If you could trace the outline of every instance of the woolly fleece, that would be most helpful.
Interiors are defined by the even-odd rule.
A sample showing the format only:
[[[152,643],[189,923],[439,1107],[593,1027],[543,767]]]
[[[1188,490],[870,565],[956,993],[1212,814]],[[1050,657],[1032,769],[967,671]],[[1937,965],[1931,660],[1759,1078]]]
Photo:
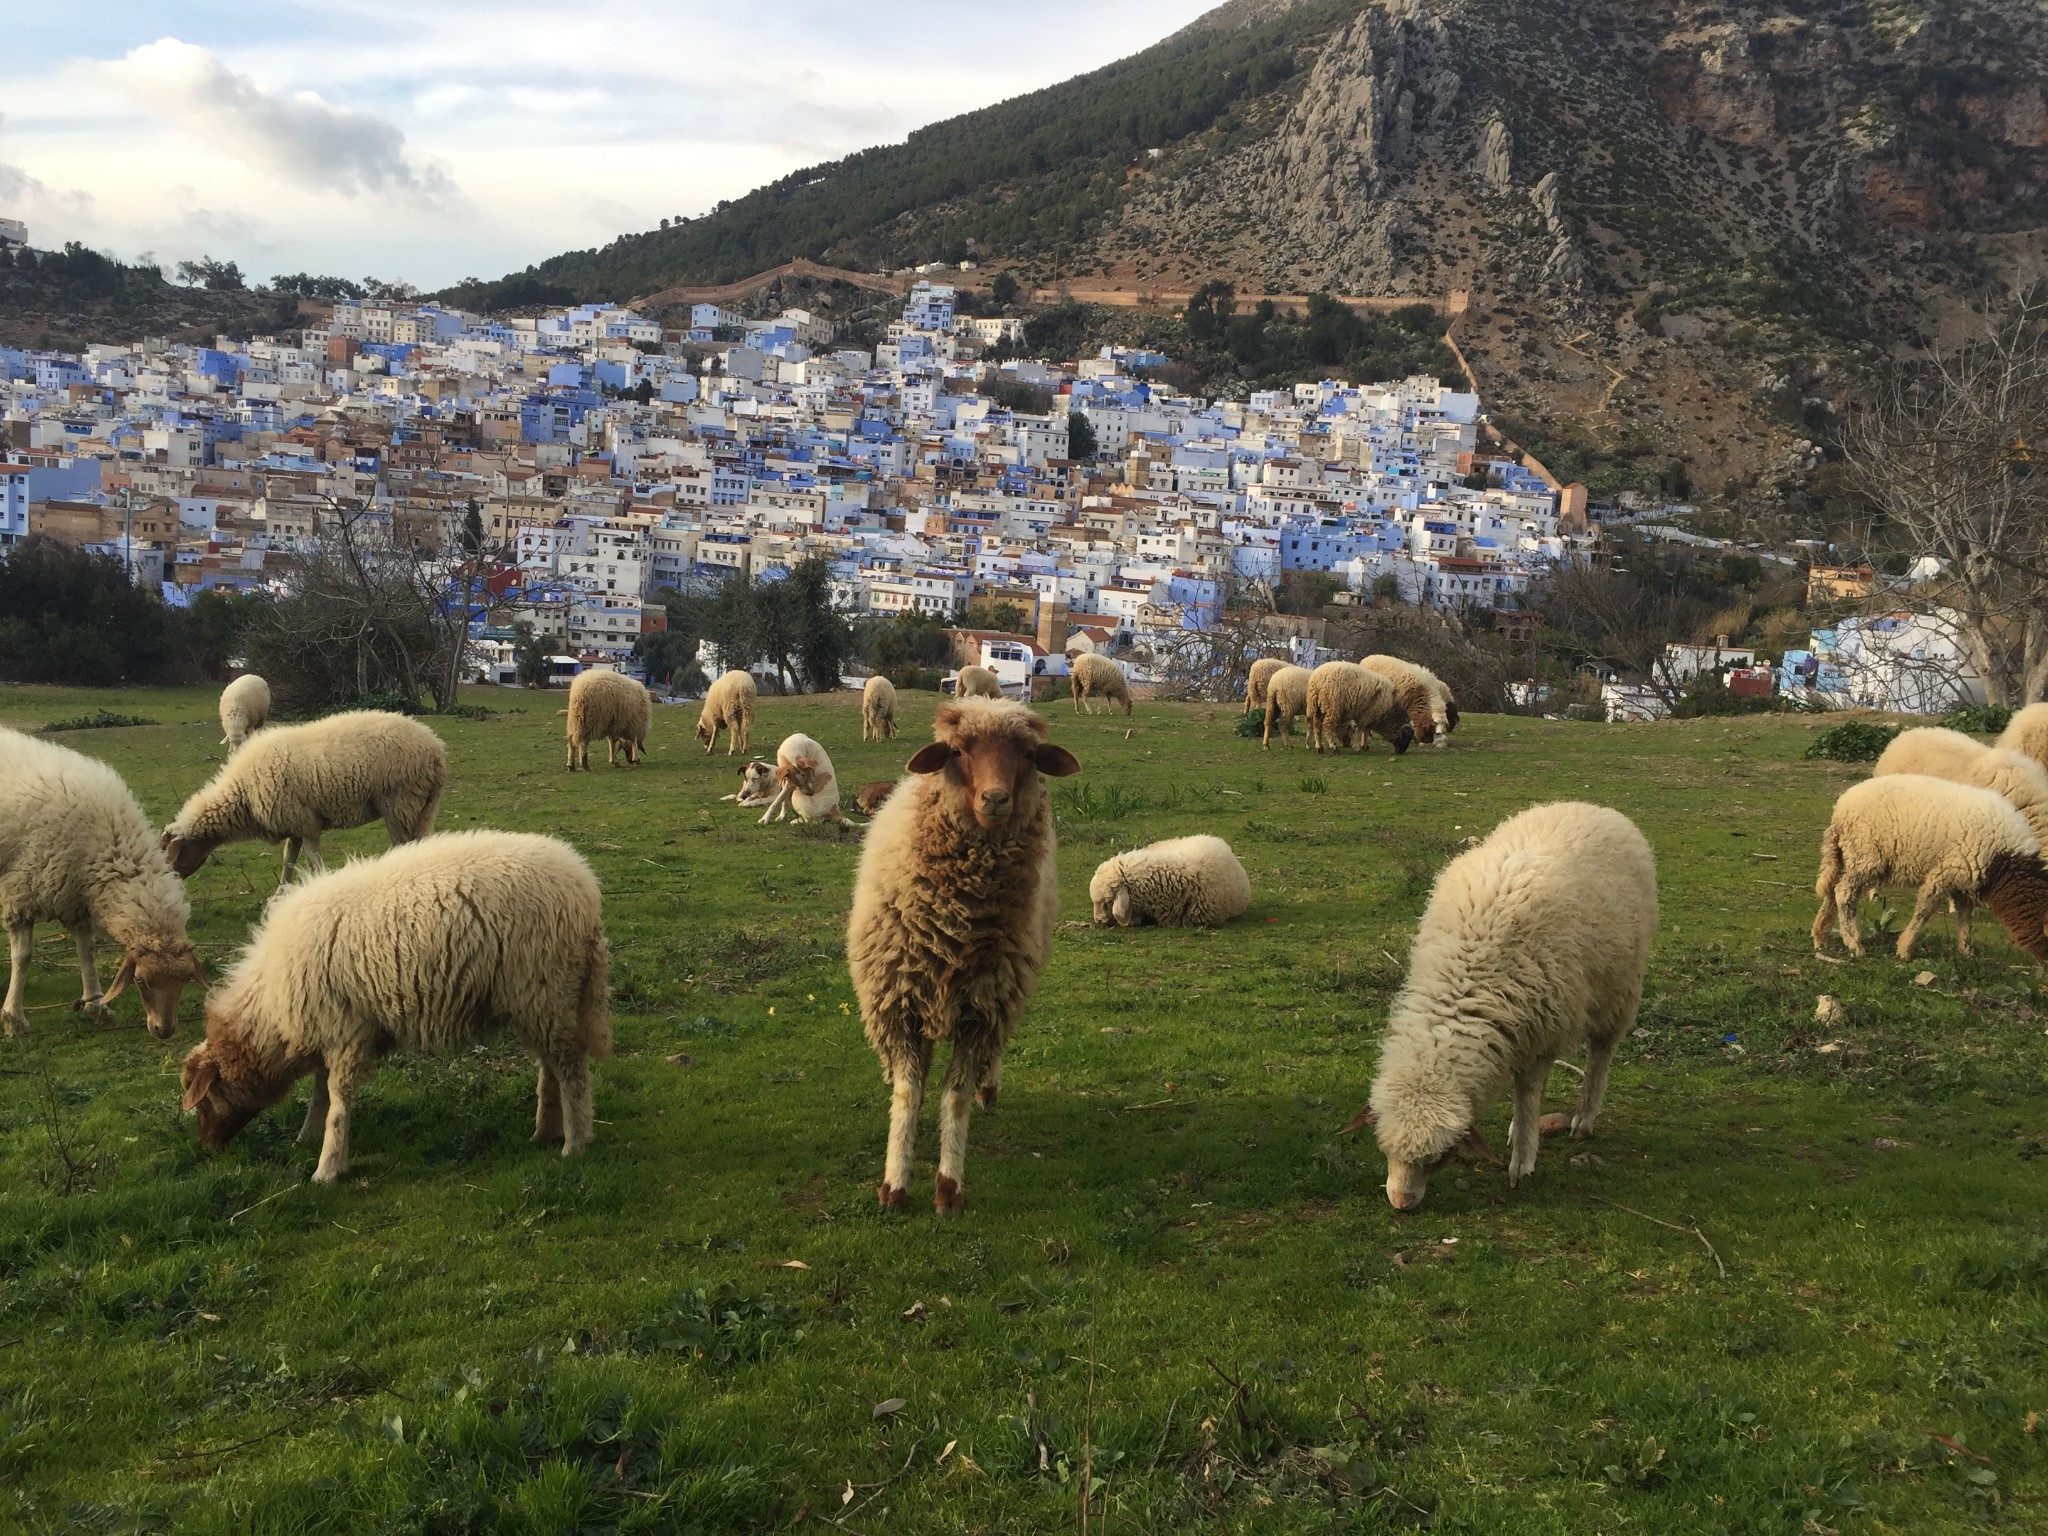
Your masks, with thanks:
[[[1127,717],[1132,712],[1133,704],[1126,675],[1122,666],[1110,658],[1091,653],[1083,653],[1075,657],[1071,665],[1070,676],[1075,712],[1093,712],[1089,707],[1096,699],[1111,704],[1121,700]]]
[[[759,692],[752,676],[743,670],[731,670],[719,677],[708,690],[695,727],[696,736],[708,755],[713,751],[720,730],[729,731],[728,756],[748,750]]]
[[[592,670],[578,674],[569,688],[566,731],[568,768],[589,769],[589,744],[601,740],[607,743],[609,765],[617,766],[617,747],[625,746],[628,764],[636,764],[642,756],[652,717],[652,699],[644,685],[616,671]]]
[[[1906,729],[1890,743],[1873,767],[1873,777],[1915,773],[1990,790],[2006,798],[2026,819],[2037,840],[2048,849],[2048,771],[2022,753],[1984,745],[1968,735],[1936,726]]]
[[[868,679],[862,690],[862,715],[863,741],[893,739],[897,732],[896,713],[897,694],[893,684],[886,676],[876,675]]]
[[[1095,924],[1193,926],[1213,927],[1241,915],[1249,905],[1250,885],[1244,867],[1224,839],[1204,834],[1162,841],[1107,859],[1096,869],[1090,885],[1092,916]]]
[[[228,683],[219,699],[219,717],[224,733],[223,742],[233,754],[249,736],[265,725],[271,705],[271,694],[266,680],[256,674],[246,674]]]

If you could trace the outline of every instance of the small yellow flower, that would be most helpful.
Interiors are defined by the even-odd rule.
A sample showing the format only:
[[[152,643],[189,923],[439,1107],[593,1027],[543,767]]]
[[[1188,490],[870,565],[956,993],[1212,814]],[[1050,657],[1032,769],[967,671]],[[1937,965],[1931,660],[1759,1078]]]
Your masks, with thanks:
[[[776,1013],[776,1008],[772,1006],[768,1010],[768,1014],[773,1017]]]
[[[807,994],[807,1000],[811,1001],[815,1001],[815,994]]]

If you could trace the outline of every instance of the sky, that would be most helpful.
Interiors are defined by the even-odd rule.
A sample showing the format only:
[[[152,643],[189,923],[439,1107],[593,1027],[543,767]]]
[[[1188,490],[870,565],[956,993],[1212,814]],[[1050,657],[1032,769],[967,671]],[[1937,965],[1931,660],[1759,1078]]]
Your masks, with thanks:
[[[739,4],[692,0],[327,0],[323,3],[94,0],[8,7],[8,67],[0,84],[0,217],[23,218],[38,249],[77,241],[122,258],[235,260],[252,279],[296,271],[408,281],[430,290],[469,276],[496,277],[545,257],[708,209],[797,168],[905,137],[914,128],[1056,82],[1147,47],[1211,7],[1216,0],[1040,0],[1022,7],[967,0],[785,0]]]

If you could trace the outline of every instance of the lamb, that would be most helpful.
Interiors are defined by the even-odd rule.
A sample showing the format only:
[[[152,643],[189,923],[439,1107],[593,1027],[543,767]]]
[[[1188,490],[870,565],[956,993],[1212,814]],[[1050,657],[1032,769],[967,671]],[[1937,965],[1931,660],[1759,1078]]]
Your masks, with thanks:
[[[8,931],[11,971],[1,1015],[8,1036],[27,1031],[24,993],[37,921],[59,921],[73,937],[83,988],[74,1008],[99,1010],[132,983],[142,996],[148,1029],[158,1038],[170,1038],[185,983],[207,983],[188,933],[189,903],[182,885],[167,863],[139,804],[115,770],[94,758],[0,728],[0,922]],[[95,933],[107,934],[126,951],[115,978],[102,996],[95,954]]]
[[[800,733],[788,736],[778,748],[773,780],[775,790],[759,824],[766,824],[772,819],[786,820],[793,806],[800,821],[846,820],[840,810],[838,785],[829,755],[819,742]]]
[[[1209,834],[1161,841],[1111,858],[1099,865],[1090,884],[1091,915],[1098,926],[1113,922],[1122,927],[1147,924],[1214,927],[1241,915],[1249,906],[1250,886],[1244,867],[1225,841]]]
[[[956,675],[955,698],[983,697],[997,699],[1004,697],[1000,681],[992,670],[978,665],[968,665],[960,669]]]
[[[2027,705],[2015,713],[1995,744],[2000,749],[2019,752],[2048,769],[2048,702]]]
[[[1873,777],[1915,773],[1985,789],[2001,794],[2024,816],[2037,839],[2048,849],[2048,771],[2022,753],[1989,747],[1960,732],[1931,726],[1904,730],[1886,748],[1873,767]]]
[[[1283,746],[1288,745],[1288,734],[1293,719],[1306,710],[1308,686],[1312,675],[1307,669],[1286,665],[1268,679],[1262,748],[1269,751],[1277,719]]]
[[[1368,751],[1370,732],[1379,731],[1401,755],[1414,740],[1415,732],[1398,699],[1394,686],[1379,674],[1349,661],[1330,661],[1316,668],[1310,677],[1305,699],[1309,745],[1319,753],[1354,745],[1359,752]]]
[[[1401,706],[1408,715],[1416,740],[1424,744],[1432,744],[1438,737],[1436,702],[1423,669],[1400,658],[1384,654],[1375,654],[1364,657],[1360,665],[1384,678],[1394,687]]]
[[[868,782],[861,787],[854,798],[856,807],[864,816],[873,817],[895,790],[899,782],[894,780]]]
[[[324,1142],[312,1180],[330,1184],[347,1171],[350,1104],[387,1048],[444,1053],[508,1029],[540,1060],[534,1141],[562,1140],[564,1157],[585,1149],[593,1129],[589,1060],[610,1054],[609,957],[596,878],[582,857],[558,840],[530,834],[470,830],[424,839],[309,880],[276,897],[234,968],[208,996],[206,1038],[183,1061],[183,1108],[196,1113],[198,1140],[219,1149],[310,1071],[315,1085],[299,1143]]]
[[[1243,714],[1249,714],[1256,710],[1263,711],[1269,682],[1273,675],[1290,664],[1282,658],[1262,658],[1252,662],[1249,672]]]
[[[2038,962],[2048,963],[2048,871],[2044,871],[2041,845],[2018,809],[1994,791],[1916,774],[1890,774],[1853,785],[1838,798],[1822,844],[1822,862],[1815,890],[1821,904],[1811,930],[1817,953],[1832,918],[1848,951],[1864,953],[1856,912],[1861,901],[1890,883],[1918,886],[1915,910],[1896,944],[1898,958],[1908,959],[1928,919],[1944,899],[1954,902],[1958,954],[1969,955],[1972,908],[1987,905],[2015,942]]]
[[[284,845],[281,882],[290,880],[301,851],[314,874],[325,868],[319,842],[325,831],[361,826],[382,817],[394,846],[430,835],[445,781],[445,746],[430,729],[402,715],[378,711],[357,711],[259,733],[206,785],[192,795],[161,838],[175,872],[189,879],[223,843],[255,839]]]
[[[887,677],[878,674],[867,679],[862,692],[863,741],[893,739],[897,732],[896,717],[896,689]]]
[[[1110,658],[1092,653],[1082,653],[1073,659],[1070,670],[1071,689],[1076,713],[1082,713],[1091,700],[1100,699],[1111,705],[1120,700],[1128,717],[1132,712],[1133,705],[1126,675],[1122,666]]]
[[[892,1095],[888,1150],[879,1197],[883,1209],[907,1208],[917,1122],[936,1042],[953,1042],[942,1095],[935,1209],[942,1214],[960,1209],[970,1093],[986,1108],[997,1099],[1002,1055],[1050,952],[1058,908],[1056,841],[1042,775],[1065,777],[1081,769],[1071,752],[1048,741],[1046,721],[1018,702],[970,700],[943,704],[934,720],[934,740],[910,758],[907,776],[870,823],[856,878],[847,943],[848,962],[868,1040],[880,1058]]]
[[[579,674],[570,685],[567,715],[567,765],[570,771],[589,769],[589,744],[597,739],[606,741],[610,766],[617,766],[617,749],[623,744],[628,765],[636,765],[641,761],[652,718],[652,699],[644,685],[612,670],[590,670]]]
[[[266,680],[256,674],[245,674],[229,683],[222,693],[219,703],[219,716],[224,732],[222,740],[232,754],[252,734],[264,726],[270,710],[271,694]]]
[[[727,756],[748,750],[759,692],[752,676],[743,670],[731,670],[720,676],[707,692],[695,728],[696,738],[703,744],[706,755],[711,753],[721,730],[729,731]]]
[[[1448,865],[1438,877],[1411,949],[1408,977],[1392,1003],[1368,1106],[1345,1129],[1371,1123],[1388,1162],[1387,1197],[1395,1209],[1410,1210],[1423,1201],[1430,1173],[1463,1143],[1485,1150],[1475,1121],[1510,1080],[1515,1090],[1508,1181],[1517,1185],[1536,1165],[1542,1095],[1554,1060],[1588,1041],[1587,1063],[1571,1130],[1574,1138],[1587,1136],[1600,1112],[1615,1048],[1635,1023],[1658,906],[1654,854],[1638,829],[1617,811],[1585,803],[1557,802],[1522,811]]]
[[[736,802],[738,806],[746,808],[768,805],[774,797],[775,783],[775,763],[754,758],[740,771],[738,792],[720,797],[721,801]]]

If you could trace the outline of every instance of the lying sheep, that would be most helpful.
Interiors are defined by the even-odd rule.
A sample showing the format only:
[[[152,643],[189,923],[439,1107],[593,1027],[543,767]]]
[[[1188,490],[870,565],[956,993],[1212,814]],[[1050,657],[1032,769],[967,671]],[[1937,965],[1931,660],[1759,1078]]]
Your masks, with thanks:
[[[845,821],[839,806],[838,784],[828,753],[816,740],[799,733],[788,736],[778,748],[773,777],[774,792],[759,824],[767,824],[771,819],[786,820],[793,807],[800,821]]]
[[[1269,751],[1277,720],[1283,746],[1288,745],[1288,735],[1293,719],[1306,710],[1308,685],[1312,674],[1306,669],[1294,666],[1286,666],[1272,674],[1268,681],[1262,747]]]
[[[862,697],[863,741],[893,739],[897,732],[896,715],[897,690],[887,677],[878,674],[869,678],[863,688]]]
[[[1400,658],[1382,653],[1363,657],[1360,665],[1384,678],[1394,687],[1401,706],[1408,716],[1417,741],[1426,744],[1435,743],[1438,733],[1436,701],[1422,668]]]
[[[1916,907],[1896,946],[1898,958],[1908,959],[1928,919],[1945,899],[1954,903],[1958,954],[1969,955],[1972,908],[1987,905],[2016,943],[2038,961],[2048,964],[2048,873],[2044,873],[2040,843],[2017,808],[1991,790],[1915,774],[1893,774],[1854,784],[1838,798],[1822,846],[1822,861],[1815,889],[1821,905],[1811,930],[1815,950],[1820,952],[1831,920],[1851,953],[1864,953],[1857,914],[1860,902],[1890,884],[1918,887]]]
[[[740,771],[738,792],[719,797],[723,802],[736,802],[738,806],[745,808],[768,805],[775,796],[775,763],[765,760],[755,759],[746,764]]]
[[[610,1054],[609,963],[598,884],[588,864],[567,845],[547,837],[494,831],[469,831],[428,838],[319,876],[276,897],[230,974],[209,994],[205,1040],[183,1062],[184,1109],[196,1113],[199,1142],[217,1150],[310,1071],[315,1087],[299,1142],[324,1141],[313,1181],[330,1184],[347,1171],[350,1102],[390,1047],[444,1054],[501,1031],[511,1031],[540,1061],[534,1141],[562,1140],[565,1157],[587,1147],[593,1128],[589,1060]]]
[[[1019,703],[968,699],[941,706],[934,723],[935,740],[912,756],[907,776],[870,823],[856,878],[847,942],[848,963],[868,1038],[893,1089],[888,1149],[879,1198],[885,1210],[907,1207],[919,1109],[937,1041],[953,1042],[942,1095],[935,1207],[941,1214],[960,1208],[970,1093],[989,1106],[999,1088],[1002,1055],[1049,953],[1058,910],[1056,841],[1042,775],[1067,776],[1080,770],[1071,752],[1048,741],[1046,721]]]
[[[284,844],[282,881],[289,881],[302,850],[313,873],[325,869],[319,842],[325,831],[358,827],[382,818],[394,846],[430,835],[445,780],[445,748],[433,731],[406,716],[380,711],[357,711],[259,733],[206,785],[192,795],[163,835],[162,846],[180,877],[190,877],[221,844],[252,839]]]
[[[222,740],[231,754],[252,734],[266,724],[271,702],[270,688],[264,678],[254,674],[246,674],[228,683],[219,700],[219,717],[224,733]]]
[[[1354,746],[1360,753],[1369,750],[1370,733],[1377,731],[1401,754],[1411,745],[1416,735],[1391,683],[1386,678],[1355,663],[1340,660],[1321,664],[1310,676],[1305,701],[1309,745],[1319,753]]]
[[[2048,702],[2029,704],[2015,713],[1995,744],[1998,748],[2021,753],[2048,769]]]
[[[1588,1057],[1571,1134],[1584,1138],[1600,1112],[1614,1050],[1635,1023],[1658,907],[1654,856],[1639,830],[1619,812],[1586,803],[1560,802],[1523,811],[1445,867],[1436,882],[1412,946],[1407,979],[1391,1006],[1368,1106],[1346,1129],[1370,1123],[1388,1160],[1387,1197],[1395,1209],[1411,1209],[1423,1200],[1430,1173],[1463,1143],[1484,1147],[1475,1122],[1510,1081],[1515,1090],[1508,1181],[1517,1185],[1536,1165],[1542,1094],[1554,1061],[1588,1041]]]
[[[187,982],[207,983],[188,934],[189,904],[182,885],[167,863],[139,804],[112,767],[71,750],[0,728],[0,921],[9,936],[11,973],[0,1015],[9,1036],[27,1031],[23,999],[37,921],[57,921],[71,934],[79,963],[82,990],[74,1008],[99,1010],[132,983],[141,994],[149,1031],[160,1039],[172,1035],[181,994]],[[94,934],[105,933],[126,951],[115,978],[103,996],[99,987]]]
[[[997,699],[1004,697],[1000,681],[992,670],[978,665],[968,665],[960,669],[956,676],[955,689],[955,699],[982,697]]]
[[[1934,726],[1903,730],[1886,748],[1873,767],[1873,777],[1915,773],[1985,789],[2001,794],[2024,816],[2037,839],[2048,849],[2048,771],[2022,753],[1988,746],[1963,733]]]
[[[615,671],[598,669],[579,673],[570,686],[567,712],[567,766],[572,771],[589,768],[589,744],[599,739],[607,743],[609,766],[617,766],[617,749],[623,744],[629,766],[640,763],[653,716],[651,696],[642,684]]]
[[[1242,914],[1249,906],[1250,886],[1244,867],[1224,840],[1209,834],[1162,841],[1106,860],[1096,870],[1089,888],[1093,922],[1125,927],[1150,924],[1214,927]]]
[[[719,677],[708,690],[695,727],[695,734],[709,756],[721,730],[729,732],[728,756],[748,750],[757,703],[758,691],[752,675],[742,670],[731,670]]]
[[[1243,714],[1247,715],[1256,710],[1263,711],[1270,679],[1275,673],[1291,664],[1285,660],[1277,658],[1262,658],[1252,662],[1249,672]]]
[[[1092,653],[1082,653],[1073,659],[1070,669],[1070,681],[1076,713],[1082,713],[1092,700],[1101,700],[1109,705],[1121,700],[1127,717],[1132,713],[1133,705],[1125,670],[1113,659]]]
[[[873,817],[898,786],[899,780],[871,781],[860,788],[855,797],[856,808],[865,816]]]

